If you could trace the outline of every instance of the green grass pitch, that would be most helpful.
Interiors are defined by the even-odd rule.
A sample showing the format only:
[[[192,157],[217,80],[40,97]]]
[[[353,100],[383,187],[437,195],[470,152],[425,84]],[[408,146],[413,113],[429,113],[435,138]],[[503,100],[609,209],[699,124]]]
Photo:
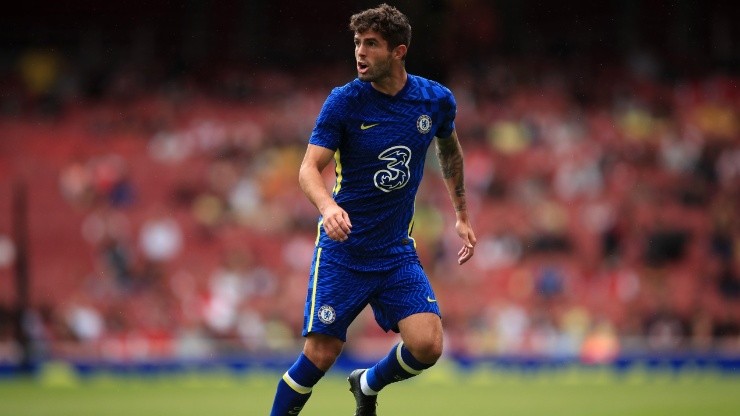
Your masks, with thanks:
[[[620,375],[606,369],[570,368],[529,373],[480,369],[469,373],[458,372],[450,365],[441,364],[417,378],[390,386],[383,391],[379,400],[378,413],[383,416],[401,415],[460,416],[472,415],[625,416],[685,416],[706,415],[719,416],[740,414],[740,374],[726,375],[702,371],[685,371],[678,375],[668,372],[658,373],[636,370]],[[174,416],[268,415],[279,373],[189,373],[177,376],[131,377],[96,376],[81,381],[62,366],[53,366],[33,380],[0,380],[0,415],[17,416]],[[353,415],[354,403],[346,382],[341,373],[333,371],[314,389],[313,395],[301,416]]]

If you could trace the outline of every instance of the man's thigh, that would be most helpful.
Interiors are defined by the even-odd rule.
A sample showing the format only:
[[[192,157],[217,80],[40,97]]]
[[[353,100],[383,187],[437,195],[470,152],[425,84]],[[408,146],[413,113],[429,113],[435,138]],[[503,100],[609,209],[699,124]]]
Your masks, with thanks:
[[[433,289],[423,269],[417,260],[389,272],[377,289],[370,302],[374,312],[377,323],[386,331],[392,330],[396,332],[400,332],[399,322],[407,317],[418,314],[427,313],[436,314],[438,319],[441,314]]]

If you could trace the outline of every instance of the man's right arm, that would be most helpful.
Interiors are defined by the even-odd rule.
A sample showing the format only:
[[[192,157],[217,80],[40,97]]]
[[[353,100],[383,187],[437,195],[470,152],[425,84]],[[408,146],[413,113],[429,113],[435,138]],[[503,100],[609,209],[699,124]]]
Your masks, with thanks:
[[[348,214],[335,202],[327,188],[321,173],[334,156],[334,151],[321,146],[309,144],[299,170],[299,183],[304,193],[312,204],[318,209],[323,218],[323,227],[329,237],[336,241],[345,241],[351,231],[351,223]]]

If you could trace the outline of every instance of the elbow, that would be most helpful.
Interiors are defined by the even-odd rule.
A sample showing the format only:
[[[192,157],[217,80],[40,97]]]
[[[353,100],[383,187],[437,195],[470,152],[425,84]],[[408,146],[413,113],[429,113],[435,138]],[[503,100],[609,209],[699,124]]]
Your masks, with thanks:
[[[299,168],[298,175],[298,182],[301,188],[305,190],[306,189],[306,185],[309,180],[309,178],[311,175],[312,170],[310,166],[309,166],[304,163],[302,163]]]

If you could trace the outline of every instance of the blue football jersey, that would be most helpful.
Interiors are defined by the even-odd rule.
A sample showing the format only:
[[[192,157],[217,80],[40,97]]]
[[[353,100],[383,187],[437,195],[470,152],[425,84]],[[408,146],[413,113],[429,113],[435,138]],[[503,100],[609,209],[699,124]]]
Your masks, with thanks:
[[[409,74],[405,87],[393,97],[374,90],[371,83],[356,79],[343,86],[334,88],[324,103],[308,143],[334,150],[336,181],[333,190],[333,198],[348,214],[353,227],[348,239],[343,242],[332,241],[326,234],[319,219],[317,245],[335,252],[343,252],[351,257],[380,258],[402,253],[415,253],[415,245],[412,237],[414,202],[423,174],[426,155],[433,137],[447,138],[453,133],[456,110],[456,103],[450,90],[437,82]]]

